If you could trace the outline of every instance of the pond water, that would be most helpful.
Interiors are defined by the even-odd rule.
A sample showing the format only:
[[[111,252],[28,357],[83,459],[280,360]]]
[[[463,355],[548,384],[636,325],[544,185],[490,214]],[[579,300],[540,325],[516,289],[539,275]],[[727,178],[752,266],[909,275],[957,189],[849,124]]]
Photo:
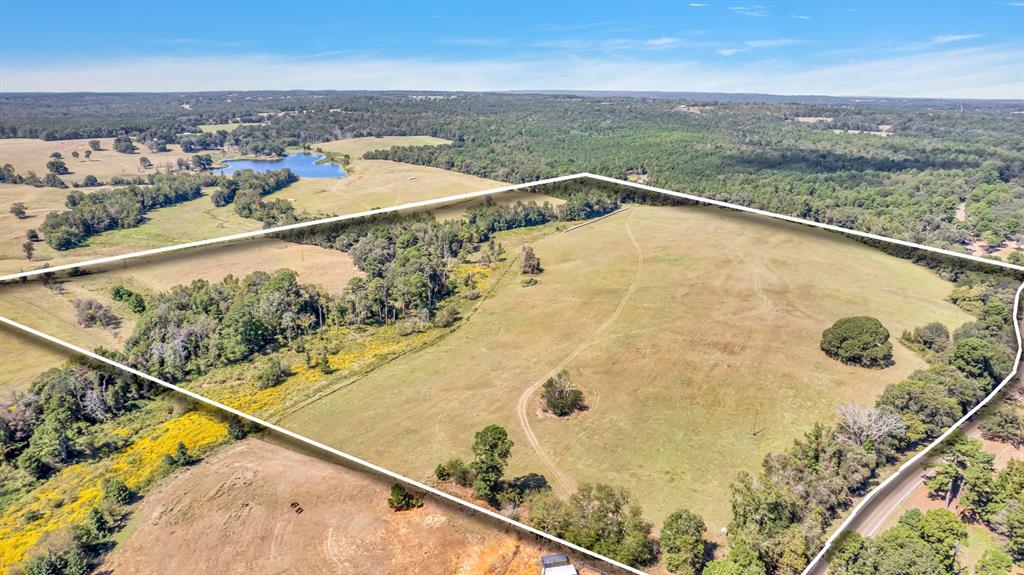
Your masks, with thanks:
[[[288,155],[282,159],[268,160],[251,160],[247,159],[235,160],[229,160],[222,162],[228,167],[217,170],[217,173],[230,174],[242,169],[250,169],[260,173],[287,168],[300,177],[313,178],[327,178],[344,177],[348,175],[340,165],[332,163],[316,163],[325,157],[324,155],[307,153],[297,153]]]

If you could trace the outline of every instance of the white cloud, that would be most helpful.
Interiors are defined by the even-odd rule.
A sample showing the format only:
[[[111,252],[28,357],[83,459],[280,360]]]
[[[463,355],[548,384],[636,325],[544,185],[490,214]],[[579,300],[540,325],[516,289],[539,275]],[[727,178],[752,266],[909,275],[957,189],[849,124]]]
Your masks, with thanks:
[[[694,8],[699,8],[706,7],[709,5],[705,3],[689,3],[688,6]]]
[[[679,39],[672,37],[660,37],[656,38],[650,39],[645,42],[646,45],[656,47],[664,47],[674,45],[679,43]]]
[[[719,55],[726,56],[730,56],[739,53],[747,51],[747,49],[743,48],[722,48],[715,50]]]
[[[791,18],[799,20],[809,20],[813,19],[809,16],[803,15],[792,15]]]
[[[740,15],[755,17],[764,17],[768,15],[763,6],[732,6],[728,9]]]
[[[799,44],[803,41],[792,39],[783,38],[781,39],[770,39],[746,41],[744,44],[749,47],[753,48],[772,47],[781,47]]]
[[[933,37],[930,42],[933,44],[944,44],[969,40],[985,37],[983,34],[961,34],[959,35],[942,35]]]
[[[10,59],[0,60],[0,91],[160,91],[169,92],[215,90],[294,89],[464,90],[471,91],[545,89],[753,92],[791,94],[1024,99],[1024,75],[1019,64],[1019,46],[1009,44],[885,56],[849,63],[800,67],[779,60],[700,61],[643,57],[559,55],[505,59],[443,60],[424,58],[392,59],[353,55],[313,59],[294,59],[254,54],[235,57],[164,57],[14,64]],[[745,48],[721,48],[722,55],[735,54]]]

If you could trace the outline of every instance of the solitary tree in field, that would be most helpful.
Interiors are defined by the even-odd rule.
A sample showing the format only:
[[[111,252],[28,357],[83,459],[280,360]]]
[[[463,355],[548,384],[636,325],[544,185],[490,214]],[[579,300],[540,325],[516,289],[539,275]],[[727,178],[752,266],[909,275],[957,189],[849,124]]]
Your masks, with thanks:
[[[136,151],[136,147],[132,141],[130,136],[126,135],[118,135],[114,141],[114,148],[117,152],[125,154],[131,154]]]
[[[58,159],[58,160],[63,158],[61,152],[57,151],[50,153],[50,158],[54,159]]]
[[[101,142],[98,140],[89,140],[88,144],[93,151],[100,151],[101,149]]]
[[[568,372],[563,370],[555,376],[550,378],[542,386],[542,396],[547,410],[560,417],[569,415],[575,411],[584,409],[583,393],[571,383]]]
[[[505,465],[510,455],[514,444],[503,427],[496,425],[490,425],[475,434],[475,439],[472,449],[475,459],[471,462],[470,467],[476,474],[473,486],[475,494],[482,499],[490,501],[496,496],[502,478]]]
[[[883,368],[892,365],[892,346],[889,331],[875,318],[864,316],[841,318],[823,332],[820,347],[827,355],[844,363],[873,368]]]
[[[78,159],[80,156],[79,152],[77,151],[72,151],[71,154],[74,159]]]
[[[141,169],[148,169],[153,167],[153,163],[146,157],[142,156],[144,157],[140,157],[139,161]]]
[[[92,152],[91,148],[90,150],[86,150],[85,149],[84,156],[86,160],[90,160],[91,158]]]
[[[524,244],[522,248],[523,261],[522,268],[522,273],[527,274],[540,274],[543,270],[539,258],[535,255],[531,246]]]
[[[27,241],[22,244],[22,248],[27,260],[31,260],[33,256],[34,252],[34,243],[31,241]]]
[[[56,158],[50,160],[47,164],[47,168],[50,173],[59,175],[71,173],[70,172],[63,160]]]
[[[9,209],[10,213],[18,219],[23,219],[27,217],[27,212],[25,204],[21,202],[12,203]]]

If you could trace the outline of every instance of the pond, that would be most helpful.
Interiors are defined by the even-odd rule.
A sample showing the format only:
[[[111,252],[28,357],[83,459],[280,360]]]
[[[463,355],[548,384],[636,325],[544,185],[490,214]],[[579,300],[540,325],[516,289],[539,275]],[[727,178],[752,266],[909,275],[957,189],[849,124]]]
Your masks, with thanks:
[[[300,177],[311,178],[327,178],[344,177],[348,175],[340,165],[332,163],[316,163],[326,157],[324,155],[307,153],[288,154],[285,158],[270,160],[256,160],[244,159],[222,161],[228,166],[216,171],[221,174],[230,174],[243,169],[250,169],[260,173],[287,168]]]

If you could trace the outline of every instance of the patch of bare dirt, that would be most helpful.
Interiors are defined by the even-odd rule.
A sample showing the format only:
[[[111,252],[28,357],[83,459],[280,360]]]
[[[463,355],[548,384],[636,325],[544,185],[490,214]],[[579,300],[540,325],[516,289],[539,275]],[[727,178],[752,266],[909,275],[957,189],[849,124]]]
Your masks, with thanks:
[[[134,507],[127,538],[105,560],[97,572],[121,575],[177,573],[257,574],[261,573],[344,574],[404,574],[417,573],[531,575],[539,571],[539,556],[562,550],[462,509],[427,498],[421,508],[396,514],[386,504],[391,480],[336,464],[262,439],[247,439],[210,456],[203,462],[168,479]]]

